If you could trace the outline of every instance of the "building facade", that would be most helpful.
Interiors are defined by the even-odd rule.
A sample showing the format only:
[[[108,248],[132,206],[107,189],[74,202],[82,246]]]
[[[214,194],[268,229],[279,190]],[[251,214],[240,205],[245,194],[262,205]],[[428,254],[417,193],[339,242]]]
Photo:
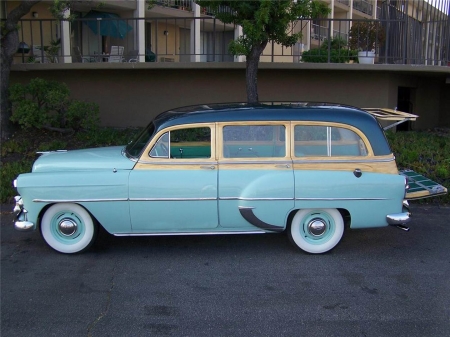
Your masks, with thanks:
[[[11,82],[25,82],[35,77],[66,81],[75,97],[96,102],[100,105],[103,124],[113,126],[141,126],[159,112],[182,105],[221,102],[245,101],[245,58],[231,55],[228,50],[228,43],[243,33],[240,27],[221,23],[206,8],[202,8],[189,0],[162,0],[150,9],[143,0],[129,1],[75,1],[69,14],[77,15],[74,21],[54,20],[48,9],[50,1],[40,1],[20,22],[19,38],[21,42],[12,67]],[[262,54],[259,75],[260,100],[279,100],[328,101],[364,107],[388,107],[418,114],[422,117],[413,128],[427,128],[437,126],[450,126],[450,62],[450,0],[385,1],[359,0],[325,0],[331,10],[328,17],[315,20],[299,20],[293,23],[294,32],[302,31],[302,38],[291,49],[270,43]],[[335,39],[341,41],[346,52],[351,50],[346,46],[351,28],[357,23],[367,21],[379,23],[377,34],[382,31],[386,37],[374,47],[373,65],[351,64],[353,60],[347,55],[340,64],[334,62],[331,42]],[[303,52],[316,49],[324,50],[323,64],[305,62]],[[3,19],[19,1],[2,1],[1,16]]]

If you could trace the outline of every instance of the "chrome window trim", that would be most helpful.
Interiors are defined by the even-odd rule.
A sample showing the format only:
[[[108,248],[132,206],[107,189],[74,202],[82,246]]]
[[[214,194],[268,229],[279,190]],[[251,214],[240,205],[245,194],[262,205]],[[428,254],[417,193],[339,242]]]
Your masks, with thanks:
[[[333,159],[308,159],[300,160],[302,159],[297,159],[292,162],[295,164],[318,163],[323,163],[321,164],[328,163],[364,163],[385,162],[391,162],[395,160],[395,158],[387,158],[385,159]],[[325,158],[333,158],[331,157],[322,157]]]
[[[332,156],[331,151],[331,128],[329,125],[327,128],[327,156],[330,157]]]
[[[292,160],[285,160],[275,161],[271,160],[261,161],[262,160],[256,161],[244,161],[240,160],[240,161],[231,160],[230,161],[228,157],[227,160],[221,160],[220,159],[219,164],[252,164],[259,165],[263,164],[272,165],[280,165],[285,164],[290,165],[292,164]]]

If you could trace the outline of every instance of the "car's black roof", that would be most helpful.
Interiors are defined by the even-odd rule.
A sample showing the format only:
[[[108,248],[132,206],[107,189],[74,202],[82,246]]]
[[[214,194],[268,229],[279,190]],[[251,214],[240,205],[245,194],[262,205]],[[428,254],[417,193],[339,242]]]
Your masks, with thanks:
[[[263,102],[258,104],[238,103],[208,104],[189,106],[175,109],[167,111],[157,116],[153,122],[157,131],[170,126],[195,123],[227,122],[232,121],[321,121],[341,123],[351,125],[361,130],[368,138],[376,155],[385,155],[391,153],[383,132],[376,119],[367,112],[357,108],[344,105],[327,103],[295,102]]]

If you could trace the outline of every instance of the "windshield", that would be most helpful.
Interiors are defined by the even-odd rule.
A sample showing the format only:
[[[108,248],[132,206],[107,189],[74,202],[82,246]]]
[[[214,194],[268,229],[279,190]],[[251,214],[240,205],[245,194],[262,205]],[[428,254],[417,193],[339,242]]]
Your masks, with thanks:
[[[150,123],[142,132],[137,135],[134,140],[133,140],[127,145],[125,150],[127,154],[128,155],[135,158],[140,156],[145,147],[153,135],[155,130],[155,127],[153,123]]]

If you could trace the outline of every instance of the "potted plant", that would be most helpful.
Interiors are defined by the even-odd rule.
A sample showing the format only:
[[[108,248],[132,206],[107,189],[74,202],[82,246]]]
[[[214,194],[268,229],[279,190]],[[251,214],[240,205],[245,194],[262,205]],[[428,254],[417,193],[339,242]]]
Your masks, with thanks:
[[[51,40],[50,45],[51,46],[45,46],[44,49],[46,56],[50,62],[51,63],[58,63],[58,56],[60,48],[61,39],[56,39],[58,40]]]
[[[379,21],[372,21],[367,20],[363,21],[358,21],[354,22],[349,32],[349,47],[354,50],[358,50],[358,55],[359,63],[366,64],[373,64],[375,56],[376,51],[379,45],[384,43],[385,39],[385,30],[381,25]]]

